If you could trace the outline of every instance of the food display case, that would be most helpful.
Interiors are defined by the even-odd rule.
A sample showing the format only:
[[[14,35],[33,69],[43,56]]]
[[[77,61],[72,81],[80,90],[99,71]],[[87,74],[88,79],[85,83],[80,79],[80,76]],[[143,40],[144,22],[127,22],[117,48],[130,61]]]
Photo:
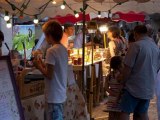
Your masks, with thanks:
[[[92,64],[92,57],[93,59],[93,63],[96,63],[98,61],[105,60],[104,55],[104,51],[106,50],[101,48],[93,49],[92,51],[91,47],[85,47],[85,59],[84,57],[85,63],[84,61],[85,65],[89,65]],[[74,66],[78,66],[76,65],[81,66],[82,64],[82,59],[83,61],[82,54],[82,48],[78,49],[72,48],[74,49],[69,49],[68,52],[69,60],[69,64],[72,64]],[[92,53],[93,51],[93,55]]]

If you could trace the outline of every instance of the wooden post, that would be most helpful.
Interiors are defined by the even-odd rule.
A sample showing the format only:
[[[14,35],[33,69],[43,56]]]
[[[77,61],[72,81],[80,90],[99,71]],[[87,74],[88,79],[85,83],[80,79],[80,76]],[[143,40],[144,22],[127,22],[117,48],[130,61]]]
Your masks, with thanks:
[[[104,48],[106,48],[106,36],[104,32]]]

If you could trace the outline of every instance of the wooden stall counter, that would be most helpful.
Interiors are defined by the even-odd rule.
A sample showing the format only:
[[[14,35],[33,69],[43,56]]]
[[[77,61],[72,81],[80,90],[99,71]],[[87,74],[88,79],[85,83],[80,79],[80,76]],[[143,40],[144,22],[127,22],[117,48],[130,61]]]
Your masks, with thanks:
[[[17,77],[17,82],[18,86],[21,99],[29,97],[34,96],[41,94],[45,93],[44,92],[44,77],[39,71],[34,68],[25,68],[25,69],[21,71]]]
[[[34,69],[24,69],[20,75],[18,77],[18,82],[20,87],[21,100],[24,111],[25,120],[44,120],[44,112],[45,102],[44,87],[44,80],[40,79],[41,75],[39,77],[36,77],[39,80],[34,80],[35,76],[34,75],[38,75],[33,72],[36,70]],[[81,92],[76,84],[75,79],[73,73],[72,75],[73,71],[72,66],[69,66],[68,75],[68,80],[67,95],[67,99],[64,105],[64,116],[65,120],[89,120],[89,116],[86,105],[85,101]],[[35,74],[31,77],[32,76],[28,77],[27,75],[32,75],[33,73]]]
[[[19,93],[21,100],[21,101],[24,111],[25,120],[44,120],[44,108],[45,104],[44,95],[44,86],[45,88],[44,81],[44,77],[39,71],[34,68],[26,68],[19,72],[19,73],[17,77],[17,84],[19,89]]]

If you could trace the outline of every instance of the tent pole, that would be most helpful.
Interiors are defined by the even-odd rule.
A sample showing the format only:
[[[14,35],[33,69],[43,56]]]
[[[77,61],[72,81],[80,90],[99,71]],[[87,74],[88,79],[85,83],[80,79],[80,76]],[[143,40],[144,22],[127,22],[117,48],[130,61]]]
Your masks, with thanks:
[[[82,68],[82,92],[84,96],[86,94],[84,93],[85,91],[84,87],[85,88],[84,84],[85,80],[84,76],[85,77],[84,73],[85,71],[85,21],[86,23],[85,16],[85,12],[86,0],[83,0],[83,45],[82,43],[83,50],[82,54],[83,53],[82,59],[83,57],[82,63],[83,61]]]

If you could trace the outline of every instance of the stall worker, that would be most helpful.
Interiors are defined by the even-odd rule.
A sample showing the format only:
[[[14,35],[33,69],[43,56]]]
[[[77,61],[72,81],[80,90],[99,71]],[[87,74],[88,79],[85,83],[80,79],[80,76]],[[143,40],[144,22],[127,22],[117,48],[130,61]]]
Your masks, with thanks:
[[[74,48],[82,48],[83,42],[83,30],[81,30],[77,35],[74,41]],[[89,34],[88,33],[88,29],[86,28],[85,28],[85,34]],[[85,44],[87,41],[87,36],[85,35]]]
[[[0,31],[0,56],[2,56],[2,44],[4,40],[4,35],[2,31]]]
[[[68,37],[72,36],[74,33],[74,24],[69,22],[68,22],[64,24],[64,29],[63,36],[61,40],[61,44],[63,44],[67,49],[68,47]]]
[[[52,45],[52,47],[51,47],[47,50],[45,63],[44,64],[40,58],[34,58],[33,62],[36,68],[38,69],[44,74],[45,78],[45,96],[46,104],[45,108],[46,116],[46,120],[63,120],[63,107],[65,100],[66,102],[67,78],[68,62],[68,58],[67,49],[61,44],[60,40],[61,40],[63,35],[63,31],[61,26],[58,22],[54,21],[49,21],[43,25],[43,28],[42,28],[46,38],[47,43]]]
[[[97,30],[93,39],[94,44],[98,45],[98,46],[102,47],[103,43],[103,37],[100,31],[101,30]]]
[[[118,27],[112,26],[114,27],[110,27],[107,33],[107,36],[110,40],[109,45],[109,49],[111,57],[117,56],[118,55],[122,55],[125,50],[125,46],[120,36],[120,29]]]

